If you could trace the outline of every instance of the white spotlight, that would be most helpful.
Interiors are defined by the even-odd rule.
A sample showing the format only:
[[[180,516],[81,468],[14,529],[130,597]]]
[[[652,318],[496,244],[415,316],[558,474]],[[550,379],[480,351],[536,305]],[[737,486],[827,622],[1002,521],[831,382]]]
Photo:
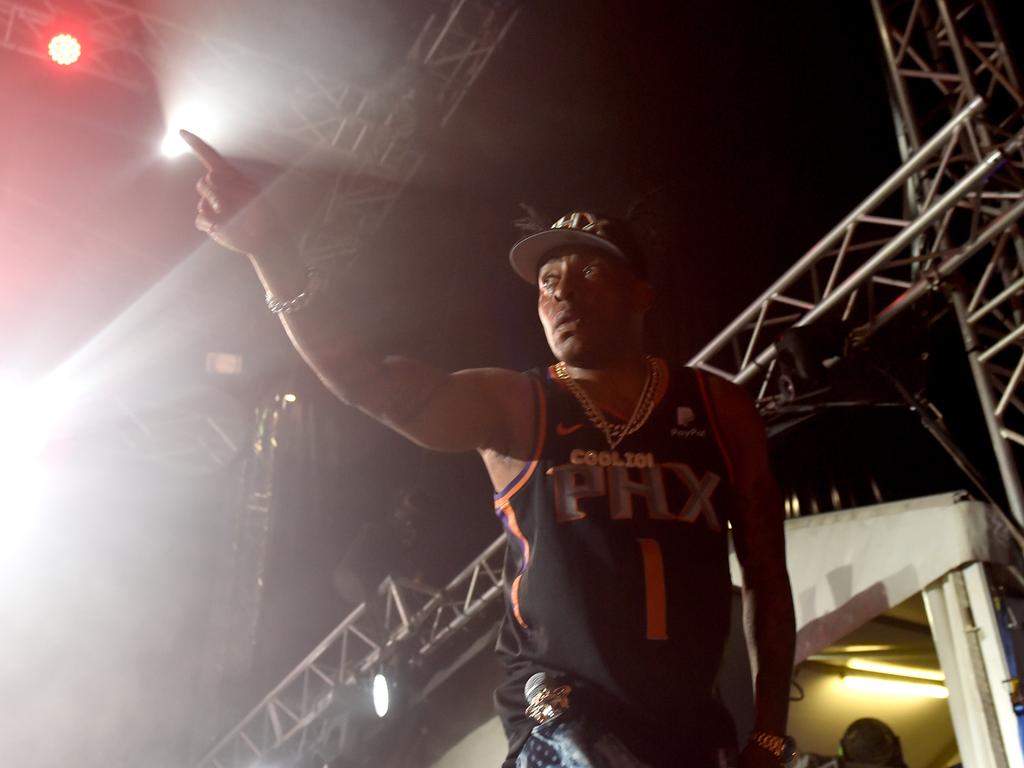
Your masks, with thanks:
[[[380,719],[384,717],[388,714],[390,700],[389,689],[389,685],[386,677],[382,674],[378,673],[373,677],[372,692],[375,712]]]
[[[160,147],[161,154],[169,158],[174,158],[189,151],[189,147],[179,135],[179,130],[184,128],[205,139],[209,139],[216,128],[216,121],[211,110],[201,104],[192,103],[177,108],[170,114],[167,130]]]
[[[4,426],[4,433],[0,441],[0,485],[4,490],[5,501],[0,510],[0,528],[18,516],[32,510],[44,489],[42,456],[49,441],[79,396],[81,389],[57,376],[52,375],[40,381],[30,383],[16,377],[0,377],[0,421]]]

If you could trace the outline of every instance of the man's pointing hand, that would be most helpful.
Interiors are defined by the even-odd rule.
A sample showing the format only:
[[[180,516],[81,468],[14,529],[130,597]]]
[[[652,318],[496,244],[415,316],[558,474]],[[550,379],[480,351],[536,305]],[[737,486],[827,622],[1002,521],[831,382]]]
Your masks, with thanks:
[[[180,135],[197,156],[207,172],[196,184],[199,199],[195,224],[199,230],[207,233],[215,242],[232,251],[255,255],[271,253],[293,247],[290,234],[277,215],[263,199],[262,190],[254,181],[243,174],[207,143],[189,131],[181,130]]]

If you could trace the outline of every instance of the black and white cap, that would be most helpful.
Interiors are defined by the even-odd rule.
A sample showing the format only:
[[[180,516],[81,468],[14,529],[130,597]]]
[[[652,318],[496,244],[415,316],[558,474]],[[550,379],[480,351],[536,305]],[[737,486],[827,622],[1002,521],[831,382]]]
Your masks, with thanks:
[[[558,247],[568,245],[587,245],[604,251],[623,260],[638,277],[646,278],[646,265],[629,225],[623,220],[599,214],[578,211],[568,213],[559,219],[548,229],[530,234],[513,245],[509,257],[512,267],[518,275],[531,284],[536,282],[538,271],[548,253]]]

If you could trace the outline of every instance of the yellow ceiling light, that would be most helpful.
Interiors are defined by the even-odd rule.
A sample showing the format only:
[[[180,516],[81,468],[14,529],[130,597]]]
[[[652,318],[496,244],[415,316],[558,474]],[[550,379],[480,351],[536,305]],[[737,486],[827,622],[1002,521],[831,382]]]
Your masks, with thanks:
[[[905,666],[884,662],[858,658],[852,658],[847,661],[847,667],[854,670],[889,675],[893,675],[908,678],[941,682],[946,681],[943,671],[931,669]]]
[[[850,688],[860,692],[884,695],[896,695],[920,697],[938,699],[948,699],[949,693],[945,686],[934,683],[922,683],[868,676],[864,675],[843,675],[841,679],[843,684]]]

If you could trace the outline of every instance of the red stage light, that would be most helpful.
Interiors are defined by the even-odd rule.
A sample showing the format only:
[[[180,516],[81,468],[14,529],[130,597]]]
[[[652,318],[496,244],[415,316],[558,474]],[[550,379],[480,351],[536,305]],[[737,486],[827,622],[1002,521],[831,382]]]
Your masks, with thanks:
[[[59,65],[66,66],[73,64],[78,60],[81,54],[81,46],[78,40],[74,36],[67,34],[57,34],[49,41],[48,51],[51,59]]]

